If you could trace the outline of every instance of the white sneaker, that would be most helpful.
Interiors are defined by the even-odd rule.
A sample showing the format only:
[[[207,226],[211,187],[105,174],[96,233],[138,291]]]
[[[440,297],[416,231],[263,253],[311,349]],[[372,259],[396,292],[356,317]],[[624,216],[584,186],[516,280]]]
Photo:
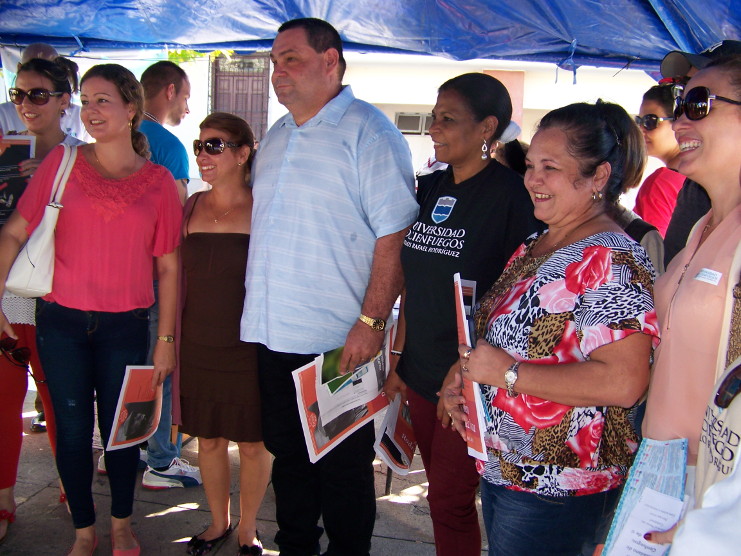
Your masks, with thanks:
[[[139,460],[138,469],[146,469],[147,465],[147,453],[146,449],[139,449]],[[97,472],[104,475],[107,474],[106,466],[105,461],[105,453],[102,453],[99,458],[97,466]]]
[[[187,461],[180,458],[174,458],[171,463],[168,469],[164,471],[158,471],[148,465],[143,477],[142,484],[144,488],[157,490],[177,487],[181,488],[195,486],[202,484],[201,474],[198,468],[190,465]]]

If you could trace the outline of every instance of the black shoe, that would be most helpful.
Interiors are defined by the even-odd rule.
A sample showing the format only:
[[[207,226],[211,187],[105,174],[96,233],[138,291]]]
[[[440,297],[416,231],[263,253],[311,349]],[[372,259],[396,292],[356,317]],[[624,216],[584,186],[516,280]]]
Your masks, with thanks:
[[[39,412],[32,420],[30,427],[30,431],[36,433],[41,433],[47,431],[45,416],[43,412]]]
[[[260,545],[254,545],[250,546],[246,545],[241,545],[237,553],[237,556],[262,556],[263,552],[263,547]],[[261,541],[258,531],[255,536],[258,541]]]
[[[199,556],[207,554],[218,547],[227,539],[234,529],[231,524],[221,536],[210,540],[200,539],[197,535],[188,540],[186,552],[193,556]]]

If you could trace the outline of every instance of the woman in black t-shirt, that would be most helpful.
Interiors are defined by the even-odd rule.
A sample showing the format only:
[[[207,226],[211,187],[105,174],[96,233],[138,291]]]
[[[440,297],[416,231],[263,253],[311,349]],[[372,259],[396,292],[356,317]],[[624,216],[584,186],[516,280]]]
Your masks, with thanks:
[[[510,256],[523,240],[539,228],[533,214],[533,205],[524,187],[522,177],[489,156],[497,141],[509,142],[519,134],[519,127],[511,121],[512,105],[507,89],[497,80],[484,74],[470,73],[451,79],[440,87],[430,130],[437,160],[448,163],[448,168],[420,177],[418,191],[419,217],[406,236],[401,256],[406,283],[394,348],[402,357],[392,356],[392,368],[383,391],[392,398],[399,394],[408,402],[414,430],[429,482],[429,497],[437,554],[463,556],[480,553],[481,541],[475,497],[479,479],[474,459],[468,456],[465,442],[450,426],[449,417],[438,400],[437,394],[457,370],[458,344],[452,274],[457,272],[475,288],[472,301],[487,291],[500,274]]]

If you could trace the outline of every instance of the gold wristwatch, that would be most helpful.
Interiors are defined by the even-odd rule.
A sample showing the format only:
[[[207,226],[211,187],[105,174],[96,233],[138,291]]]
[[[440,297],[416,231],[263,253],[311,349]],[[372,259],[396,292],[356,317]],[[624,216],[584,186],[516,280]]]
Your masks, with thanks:
[[[369,326],[374,330],[381,331],[385,330],[386,325],[386,321],[382,319],[378,318],[372,318],[362,314],[357,318],[361,321]]]
[[[518,369],[520,365],[520,362],[515,362],[505,371],[504,376],[505,383],[507,390],[507,395],[510,397],[517,397],[519,394],[514,389],[516,382],[518,378]]]

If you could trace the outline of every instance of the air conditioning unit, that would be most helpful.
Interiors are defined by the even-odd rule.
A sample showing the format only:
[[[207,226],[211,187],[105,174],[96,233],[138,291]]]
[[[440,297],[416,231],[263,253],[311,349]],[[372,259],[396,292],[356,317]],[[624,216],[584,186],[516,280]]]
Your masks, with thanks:
[[[404,134],[422,135],[428,132],[431,122],[431,114],[425,113],[417,113],[399,112],[395,114],[395,123],[398,129]]]

